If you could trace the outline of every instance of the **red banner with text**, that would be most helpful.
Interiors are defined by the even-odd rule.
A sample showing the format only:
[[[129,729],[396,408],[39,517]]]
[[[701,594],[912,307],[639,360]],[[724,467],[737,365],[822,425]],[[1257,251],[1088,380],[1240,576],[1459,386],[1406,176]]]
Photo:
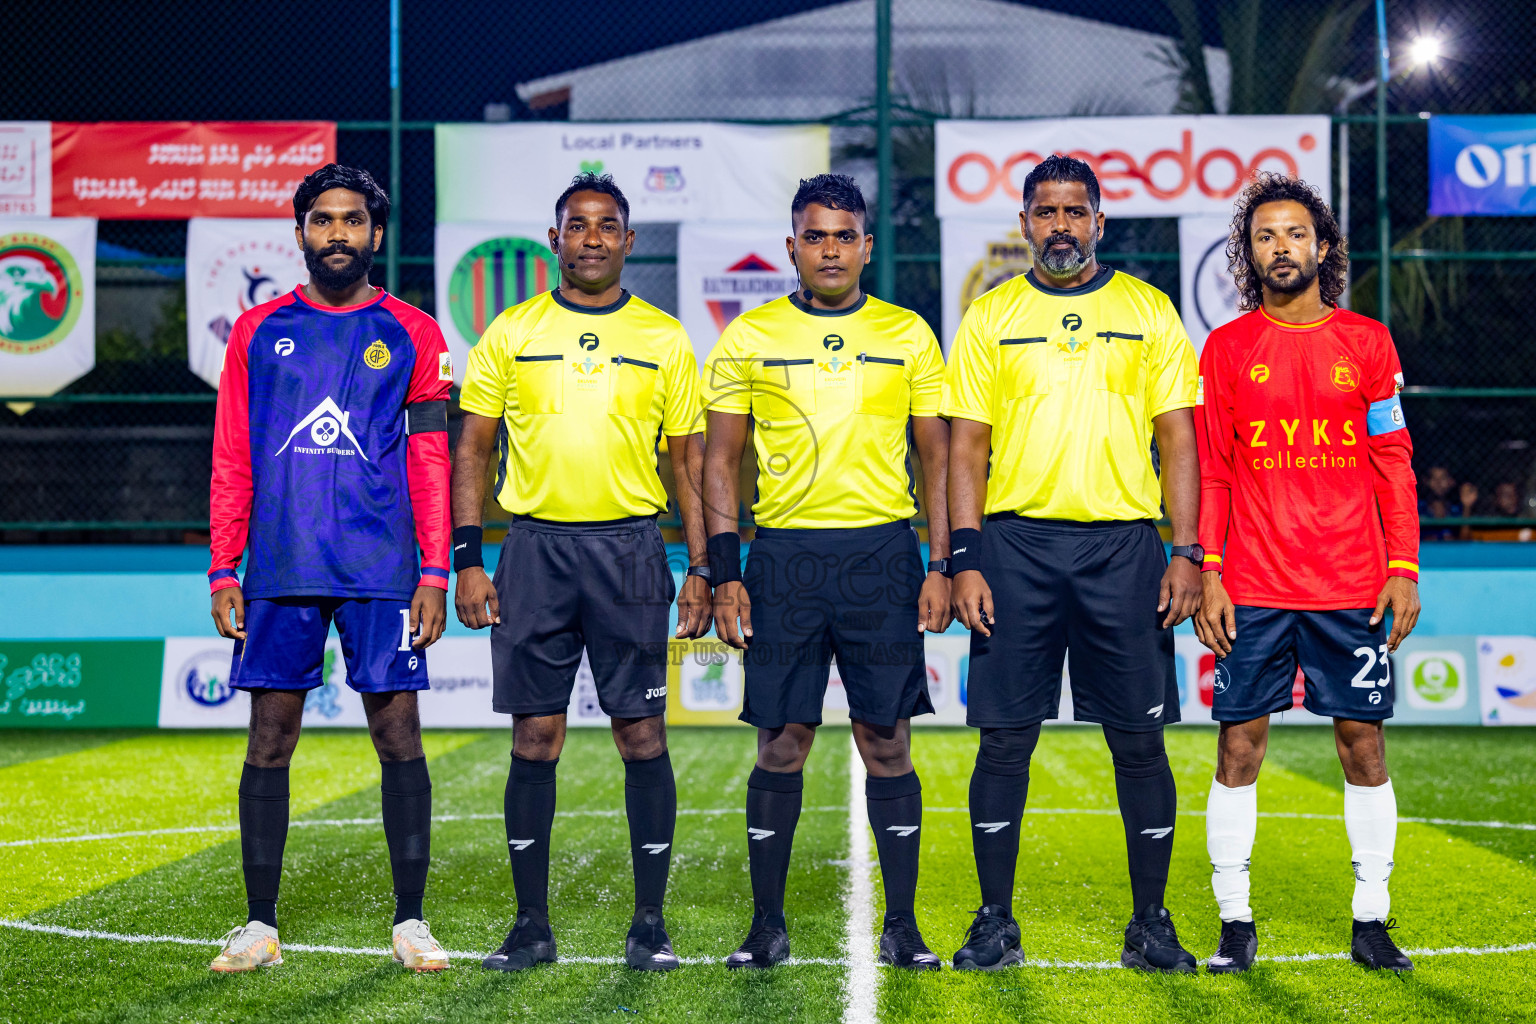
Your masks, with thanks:
[[[192,217],[275,217],[291,212],[292,196],[301,178],[335,159],[336,129],[335,122],[52,122],[53,216],[93,216],[105,219],[184,219]]]

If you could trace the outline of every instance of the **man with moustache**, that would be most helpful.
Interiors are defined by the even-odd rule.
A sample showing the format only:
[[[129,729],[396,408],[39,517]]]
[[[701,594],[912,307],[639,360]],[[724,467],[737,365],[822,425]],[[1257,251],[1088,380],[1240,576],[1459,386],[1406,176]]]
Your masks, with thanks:
[[[421,918],[430,847],[431,786],[421,741],[416,692],[429,688],[425,650],[443,633],[449,552],[447,401],[453,375],[443,334],[431,317],[369,283],[368,274],[388,220],[390,199],[366,171],[330,164],[305,177],[293,197],[297,239],[309,270],[309,282],[240,316],[228,340],[217,403],[210,498],[212,614],[220,635],[236,640],[229,684],[252,694],[248,746],[239,789],[239,818],[249,923],[230,930],[211,970],[243,972],[282,963],[275,907],[288,824],[289,763],[300,732],[307,691],[321,686],[326,638],[333,619],[340,635],[349,686],[360,692],[382,773],[382,813],[396,896],[394,959],[415,971],[445,969],[449,960]],[[252,557],[242,582],[236,574],[248,542]]]
[[[1206,966],[1213,974],[1246,972],[1256,957],[1257,933],[1250,905],[1250,861],[1257,825],[1257,780],[1267,745],[1270,713],[1290,709],[1297,668],[1305,675],[1304,708],[1332,719],[1344,776],[1344,820],[1355,878],[1351,956],[1368,969],[1412,970],[1412,963],[1390,937],[1388,881],[1393,865],[1398,808],[1384,758],[1384,721],[1394,713],[1389,656],[1418,620],[1418,530],[1412,447],[1398,395],[1403,380],[1395,347],[1385,325],[1336,306],[1348,273],[1346,242],[1326,201],[1303,181],[1265,174],[1245,189],[1236,206],[1227,253],[1245,314],[1212,332],[1202,353],[1197,415],[1202,481],[1200,537],[1205,548],[1202,607],[1194,622],[1199,638],[1217,655],[1211,716],[1222,725],[1205,824],[1222,927],[1220,945]]]
[[[503,809],[517,905],[516,922],[502,945],[482,961],[487,969],[516,972],[557,958],[549,914],[550,835],[555,808],[556,767],[566,734],[566,712],[585,646],[602,710],[612,719],[612,735],[625,766],[625,794],[635,886],[635,911],[625,943],[625,962],[635,970],[664,971],[678,967],[662,914],[676,818],[676,785],[666,744],[667,624],[675,587],[656,517],[669,503],[655,464],[659,438],[666,436],[691,563],[678,602],[677,638],[702,636],[711,624],[700,491],[701,429],[698,370],[690,341],[678,321],[621,288],[622,266],[634,243],[627,200],[609,175],[579,174],[556,201],[549,243],[560,264],[560,286],[506,310],[489,326],[471,353],[460,401],[465,416],[452,471],[457,614],[470,629],[491,626],[494,710],[513,715],[513,750]],[[491,453],[499,452],[495,498],[513,516],[493,579],[482,568],[482,506]]]
[[[1029,173],[1022,188],[1021,230],[1033,254],[1033,268],[972,302],[950,353],[941,411],[952,418],[949,498],[955,614],[972,632],[966,721],[982,733],[970,790],[970,813],[982,904],[953,963],[957,969],[995,970],[1022,961],[1021,936],[1012,908],[1020,822],[1027,792],[1029,764],[1043,721],[1058,716],[1064,654],[1069,661],[1075,719],[1101,724],[1112,757],[1128,852],[1133,907],[1120,962],[1145,971],[1193,971],[1195,959],[1181,947],[1164,900],[1176,815],[1176,792],[1163,741],[1164,724],[1180,721],[1172,628],[1198,607],[1201,554],[1195,542],[1200,485],[1191,407],[1195,404],[1196,357],[1172,304],[1160,291],[1096,261],[1104,223],[1097,179],[1086,162],[1051,155]],[[1169,563],[1154,523],[1165,504],[1173,530],[1173,559]],[[1155,436],[1162,477],[1149,452]]]

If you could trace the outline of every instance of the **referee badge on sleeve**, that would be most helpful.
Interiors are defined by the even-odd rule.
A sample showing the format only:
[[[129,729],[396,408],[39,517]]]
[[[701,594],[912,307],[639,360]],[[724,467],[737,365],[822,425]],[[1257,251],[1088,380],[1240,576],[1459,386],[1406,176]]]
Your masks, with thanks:
[[[439,366],[438,377],[439,381],[451,382],[453,378],[450,352],[444,351],[439,353]]]

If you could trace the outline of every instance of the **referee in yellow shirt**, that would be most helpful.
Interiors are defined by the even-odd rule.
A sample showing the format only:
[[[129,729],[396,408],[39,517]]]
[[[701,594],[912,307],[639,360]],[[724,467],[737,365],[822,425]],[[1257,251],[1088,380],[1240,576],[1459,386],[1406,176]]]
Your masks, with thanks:
[[[1023,959],[1012,904],[1020,818],[1024,810],[1030,759],[1043,721],[1058,717],[1064,654],[1069,663],[1075,719],[1101,724],[1112,758],[1128,849],[1133,908],[1120,962],[1144,970],[1194,971],[1195,960],[1180,944],[1163,901],[1175,825],[1176,793],[1163,742],[1164,724],[1180,721],[1172,628],[1198,607],[1202,553],[1196,544],[1199,480],[1193,418],[1197,381],[1196,356],[1169,298],[1143,282],[1098,263],[1094,252],[1103,230],[1098,181],[1086,162],[1052,155],[1026,176],[1020,226],[1033,254],[1033,269],[974,300],[963,320],[950,355],[941,411],[952,418],[949,495],[955,613],[971,631],[967,721],[982,734],[970,790],[970,813],[982,904],[953,965],[958,969],[998,969]],[[1155,527],[1164,499],[1174,533],[1171,565]],[[1154,435],[1160,459],[1161,486],[1149,452]]]
[[[675,586],[655,518],[668,504],[656,463],[658,440],[665,434],[678,482],[676,490],[692,565],[678,604],[678,636],[702,636],[710,622],[703,528],[698,499],[702,445],[698,371],[691,344],[679,322],[620,288],[623,261],[633,245],[628,202],[609,176],[579,175],[558,199],[549,240],[562,268],[560,286],[502,312],[471,351],[460,402],[465,415],[452,474],[457,615],[471,629],[490,625],[495,711],[513,714],[513,758],[505,796],[505,823],[519,912],[505,943],[483,961],[487,968],[514,972],[557,957],[548,915],[549,843],[555,804],[555,770],[565,736],[566,712],[584,646],[625,770],[625,790],[635,882],[635,914],[626,942],[626,963],[638,970],[670,970],[678,965],[661,917],[676,816],[676,788],[665,740],[667,625]],[[499,448],[495,497],[513,515],[493,582],[481,567],[481,517],[490,457]]]
[[[942,631],[950,624],[945,489],[949,426],[937,415],[944,367],[936,338],[918,314],[864,295],[858,284],[874,238],[865,231],[865,203],[850,177],[824,174],[802,181],[791,206],[793,236],[785,241],[802,285],[796,294],[761,305],[730,322],[705,365],[707,519],[717,633],[728,643],[744,649],[744,720],[758,728],[758,756],[748,782],[746,821],[754,913],[747,939],[727,960],[727,967],[770,968],[790,955],[783,900],[793,837],[801,806],[802,770],[815,736],[834,654],[847,697],[855,740],[868,772],[866,795],[883,875],[887,910],[879,948],[882,963],[935,971],[940,961],[925,945],[913,917],[921,823],[921,787],[909,755],[910,717],[933,711],[927,690],[923,631]],[[740,462],[749,432],[749,416],[757,460],[756,533],[743,574],[736,514]],[[913,446],[922,462],[933,562],[924,570],[911,518],[918,509],[910,463]]]

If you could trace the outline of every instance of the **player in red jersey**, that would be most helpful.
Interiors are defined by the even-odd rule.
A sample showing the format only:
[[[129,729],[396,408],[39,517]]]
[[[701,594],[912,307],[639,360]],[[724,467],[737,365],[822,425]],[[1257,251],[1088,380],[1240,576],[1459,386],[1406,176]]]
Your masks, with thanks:
[[[1222,924],[1220,946],[1207,968],[1219,974],[1247,970],[1258,945],[1249,902],[1249,863],[1257,822],[1256,782],[1267,744],[1270,713],[1289,709],[1297,667],[1305,674],[1305,708],[1334,719],[1336,743],[1345,774],[1344,815],[1355,875],[1352,956],[1368,968],[1412,969],[1388,934],[1389,888],[1397,820],[1395,796],[1385,767],[1383,725],[1393,706],[1388,656],[1411,631],[1419,614],[1416,503],[1411,444],[1398,395],[1403,381],[1395,348],[1384,325],[1336,306],[1347,273],[1347,248],[1333,214],[1319,194],[1301,181],[1265,174],[1246,188],[1237,205],[1227,252],[1246,314],[1212,332],[1202,352],[1196,414],[1202,481],[1199,539],[1205,548],[1202,609],[1194,619],[1199,639],[1217,655],[1212,716],[1221,723],[1216,774],[1207,806],[1207,836]]]

